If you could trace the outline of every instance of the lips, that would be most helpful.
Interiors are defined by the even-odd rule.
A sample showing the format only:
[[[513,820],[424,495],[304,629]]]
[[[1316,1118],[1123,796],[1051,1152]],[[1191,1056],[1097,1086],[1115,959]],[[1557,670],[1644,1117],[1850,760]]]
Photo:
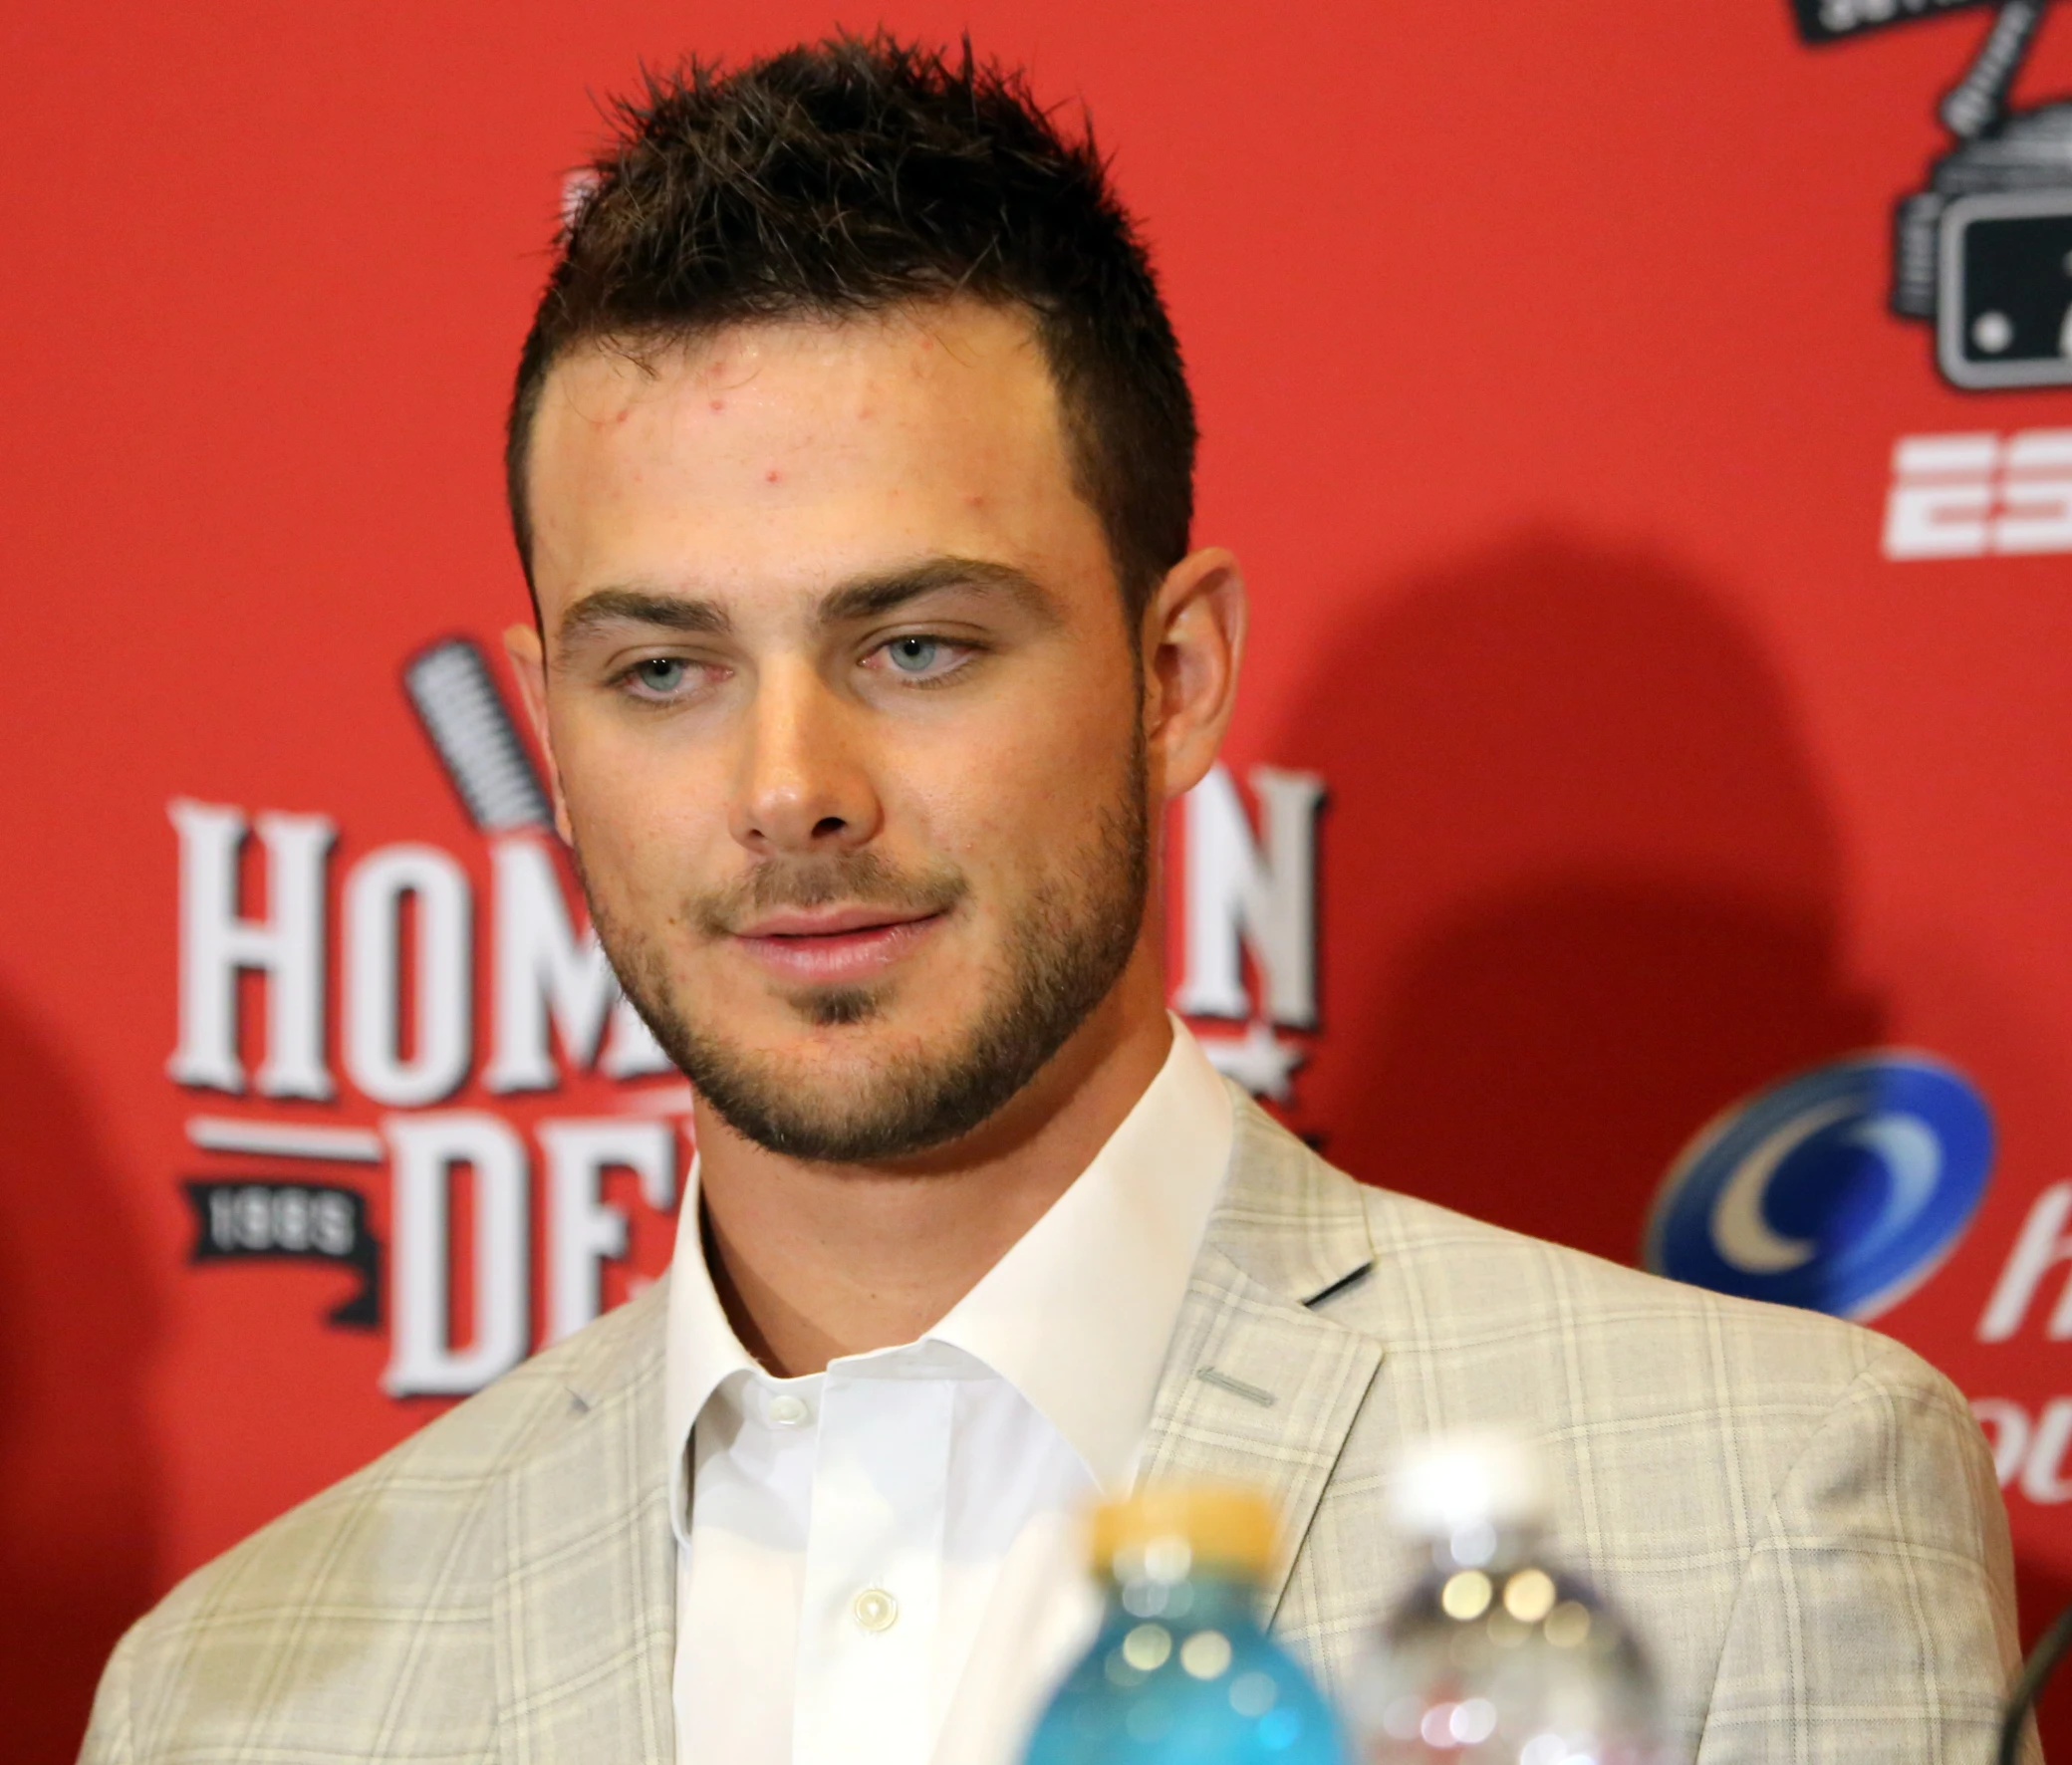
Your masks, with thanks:
[[[762,915],[734,932],[736,946],[771,973],[799,984],[856,984],[881,976],[928,936],[944,915],[860,906],[817,911],[792,911]]]
[[[870,929],[890,928],[934,916],[922,911],[907,911],[882,907],[854,906],[833,909],[795,910],[767,914],[737,928],[736,935],[750,938],[835,936]]]

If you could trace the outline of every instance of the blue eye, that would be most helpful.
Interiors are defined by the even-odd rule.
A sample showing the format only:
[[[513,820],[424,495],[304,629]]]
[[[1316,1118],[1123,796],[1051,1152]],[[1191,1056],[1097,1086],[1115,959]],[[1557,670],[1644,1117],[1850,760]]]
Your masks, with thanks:
[[[888,653],[895,667],[904,672],[922,673],[935,662],[940,645],[934,637],[913,635],[897,638],[889,645]]]
[[[631,672],[640,685],[661,693],[669,691],[682,684],[685,662],[676,658],[654,657],[644,659],[636,664]]]

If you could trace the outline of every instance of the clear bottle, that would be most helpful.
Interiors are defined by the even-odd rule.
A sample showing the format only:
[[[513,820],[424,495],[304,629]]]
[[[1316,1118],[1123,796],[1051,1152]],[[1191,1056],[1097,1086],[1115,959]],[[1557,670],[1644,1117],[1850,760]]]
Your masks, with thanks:
[[[1547,1563],[1540,1544],[1545,1510],[1534,1461],[1518,1444],[1496,1436],[1431,1442],[1406,1456],[1392,1490],[1399,1531],[1429,1551],[1431,1568],[1375,1631],[1352,1677],[1347,1709],[1366,1765],[1670,1765],[1658,1686],[1640,1643],[1607,1603],[1584,1583]]]
[[[1106,1613],[1094,1644],[1065,1679],[1035,1728],[1025,1765],[1341,1765],[1347,1757],[1337,1719],[1297,1664],[1260,1627],[1256,1613],[1259,1580],[1271,1556],[1274,1522],[1267,1502],[1247,1490],[1179,1486],[1154,1489],[1101,1509],[1094,1519],[1094,1566],[1107,1580]]]

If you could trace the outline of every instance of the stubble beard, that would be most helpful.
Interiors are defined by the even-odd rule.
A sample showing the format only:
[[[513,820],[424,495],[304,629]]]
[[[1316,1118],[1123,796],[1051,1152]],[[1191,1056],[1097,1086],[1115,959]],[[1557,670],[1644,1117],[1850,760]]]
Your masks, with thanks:
[[[1150,865],[1146,753],[1139,729],[1117,794],[1089,817],[1089,838],[1033,887],[1014,913],[973,1020],[944,1047],[888,1052],[866,1065],[830,1075],[728,1042],[724,1025],[702,1020],[671,975],[661,947],[645,929],[610,918],[585,880],[595,924],[627,994],[664,1052],[728,1126],[754,1143],[792,1158],[829,1163],[872,1163],[904,1158],[951,1142],[979,1128],[1028,1085],[1113,989],[1134,952],[1146,909]],[[848,899],[923,911],[952,911],[968,892],[967,880],[948,867],[908,877],[868,849],[804,869],[762,867],[738,889],[692,904],[688,922],[708,935],[724,936],[745,908],[814,907]],[[901,984],[897,979],[865,986],[799,989],[786,997],[790,1008],[816,1028],[863,1028],[889,1013]]]

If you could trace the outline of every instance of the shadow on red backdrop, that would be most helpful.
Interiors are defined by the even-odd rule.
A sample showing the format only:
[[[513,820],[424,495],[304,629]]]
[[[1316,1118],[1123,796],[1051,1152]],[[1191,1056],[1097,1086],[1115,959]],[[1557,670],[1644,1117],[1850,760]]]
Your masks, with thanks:
[[[1834,826],[1801,746],[1789,700],[1753,637],[1717,591],[1660,559],[1540,532],[1377,594],[1372,616],[1334,641],[1275,750],[1320,766],[1331,781],[1323,914],[1333,959],[1323,1006],[1330,1043],[1305,1087],[1304,1113],[1328,1131],[1332,1152],[1364,1176],[1630,1264],[1637,1226],[1664,1171],[1694,1129],[1727,1104],[1792,1069],[1881,1041],[1887,1013],[1841,970],[1839,921],[1845,890]]]
[[[0,1710],[5,1712],[7,1756],[31,1765],[55,1765],[75,1758],[100,1669],[122,1631],[152,1602],[156,1572],[157,1488],[142,1384],[159,1323],[154,1284],[130,1224],[133,1215],[114,1181],[83,1092],[15,1002],[0,995],[0,1120],[8,1125],[9,1167],[0,1188]]]

